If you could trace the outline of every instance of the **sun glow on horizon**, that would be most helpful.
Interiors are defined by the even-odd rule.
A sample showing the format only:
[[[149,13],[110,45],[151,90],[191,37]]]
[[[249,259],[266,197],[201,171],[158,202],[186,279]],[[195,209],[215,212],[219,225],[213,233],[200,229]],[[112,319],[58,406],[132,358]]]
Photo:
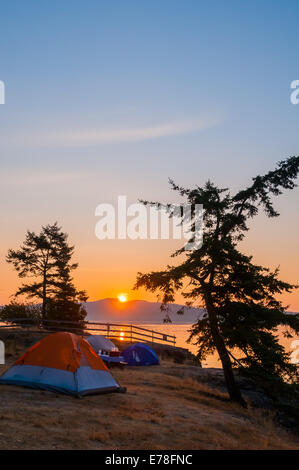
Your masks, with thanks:
[[[127,295],[123,294],[119,294],[121,295],[118,295],[118,300],[121,302],[126,302],[127,300]]]

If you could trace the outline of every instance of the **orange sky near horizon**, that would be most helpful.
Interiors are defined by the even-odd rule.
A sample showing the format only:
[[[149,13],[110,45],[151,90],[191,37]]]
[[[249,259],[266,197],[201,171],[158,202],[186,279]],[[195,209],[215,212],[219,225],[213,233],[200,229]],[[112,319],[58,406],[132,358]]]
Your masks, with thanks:
[[[66,223],[62,228],[70,234],[69,239],[70,243],[74,243],[76,247],[74,259],[79,262],[79,266],[74,275],[75,284],[78,288],[86,290],[90,301],[98,300],[109,297],[116,298],[122,293],[126,293],[128,300],[141,299],[152,301],[157,300],[155,295],[144,290],[133,290],[137,271],[146,272],[163,269],[168,263],[176,263],[175,259],[170,258],[170,254],[181,245],[181,241],[165,240],[110,240],[100,241],[90,232],[88,238],[85,231],[76,230]],[[253,222],[245,240],[240,248],[247,253],[254,255],[254,262],[274,269],[280,264],[280,279],[293,283],[298,283],[298,267],[297,222],[295,218],[290,219],[282,213],[279,219],[268,219],[261,215]],[[12,267],[3,261],[0,266],[1,285],[0,292],[0,304],[7,303],[21,281]],[[7,229],[5,244],[2,241],[0,256],[4,260],[8,248],[16,248],[24,238],[25,230],[24,223],[19,223],[13,233]],[[292,294],[285,294],[281,298],[291,311],[299,311],[299,290],[295,290]],[[183,298],[179,293],[176,299],[176,303],[183,303]],[[288,236],[284,228],[287,223],[292,237]],[[38,230],[37,225],[31,229]]]

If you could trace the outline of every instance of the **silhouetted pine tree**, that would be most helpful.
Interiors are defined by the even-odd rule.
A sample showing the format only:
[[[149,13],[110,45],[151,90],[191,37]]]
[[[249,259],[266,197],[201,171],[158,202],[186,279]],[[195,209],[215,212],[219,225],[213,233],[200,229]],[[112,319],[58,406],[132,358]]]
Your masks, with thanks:
[[[216,350],[221,360],[228,391],[231,399],[245,405],[234,376],[232,366],[241,368],[243,372],[259,381],[272,396],[278,397],[294,389],[298,376],[298,370],[295,364],[290,363],[289,355],[279,343],[275,333],[278,325],[287,325],[290,333],[298,330],[298,316],[285,314],[285,307],[276,297],[283,292],[289,292],[297,286],[278,280],[278,269],[273,272],[266,268],[253,263],[252,257],[244,254],[239,250],[238,245],[248,230],[248,221],[258,214],[259,207],[263,208],[267,216],[276,217],[280,214],[273,208],[272,197],[282,194],[282,189],[294,189],[299,167],[299,157],[292,157],[279,163],[276,169],[263,176],[256,176],[249,187],[231,195],[228,189],[219,188],[209,181],[202,187],[198,186],[193,189],[186,189],[178,186],[170,180],[172,189],[179,192],[189,205],[204,204],[204,238],[202,246],[194,250],[179,249],[172,256],[184,256],[182,262],[176,266],[168,266],[165,270],[146,274],[138,273],[135,288],[143,287],[153,292],[157,291],[162,297],[164,304],[175,301],[175,294],[181,291],[186,300],[186,306],[197,304],[206,308],[206,315],[193,326],[190,339],[195,340],[198,347],[198,355],[201,360]],[[231,356],[233,348],[238,348],[242,353],[242,358],[237,361]],[[194,228],[195,214],[190,223]],[[157,204],[152,202],[141,201],[145,204]],[[193,232],[190,241],[194,241],[195,237]]]
[[[42,306],[41,316],[44,324],[48,320],[66,320],[74,322],[81,328],[84,324],[84,319],[87,313],[80,302],[87,301],[87,297],[84,291],[77,291],[74,285],[71,275],[72,271],[77,268],[77,264],[71,262],[74,251],[74,246],[70,246],[67,241],[68,235],[61,230],[57,223],[56,224],[43,226],[39,235],[33,232],[27,231],[25,240],[19,250],[14,250],[10,249],[6,258],[7,262],[12,264],[16,270],[20,278],[32,279],[32,281],[24,284],[16,291],[16,296],[25,295],[30,298],[40,299]],[[70,324],[66,324],[62,329],[70,328]]]

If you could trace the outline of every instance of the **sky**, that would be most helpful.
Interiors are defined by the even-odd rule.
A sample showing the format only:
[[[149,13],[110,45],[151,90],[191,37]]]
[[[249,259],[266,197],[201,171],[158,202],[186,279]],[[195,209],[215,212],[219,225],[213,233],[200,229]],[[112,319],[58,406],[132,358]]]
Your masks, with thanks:
[[[5,84],[5,104],[0,106],[0,203],[2,220],[0,254],[0,303],[8,302],[19,284],[16,274],[5,261],[6,250],[18,247],[28,229],[38,231],[42,225],[58,221],[76,247],[75,258],[80,263],[74,278],[78,288],[87,290],[90,300],[116,296],[122,291],[130,298],[156,299],[153,295],[142,291],[132,291],[137,272],[161,269],[169,262],[169,256],[181,243],[167,240],[98,240],[95,235],[95,208],[102,203],[115,204],[119,195],[126,195],[130,203],[141,198],[175,202],[177,197],[169,190],[168,177],[187,187],[203,184],[207,179],[235,191],[249,184],[252,177],[274,168],[277,161],[298,153],[299,106],[290,103],[290,83],[299,78],[298,56],[299,44],[298,26],[299,6],[298,1],[254,0],[248,2],[230,1],[119,1],[109,2],[100,0],[32,1],[1,2],[0,53],[0,78]],[[251,225],[251,230],[243,244],[244,251],[254,255],[255,262],[274,268],[279,265],[282,279],[297,284],[299,263],[298,232],[299,188],[285,194],[275,202],[282,215],[277,219],[267,219],[262,213]],[[299,290],[282,298],[291,310],[299,310]]]

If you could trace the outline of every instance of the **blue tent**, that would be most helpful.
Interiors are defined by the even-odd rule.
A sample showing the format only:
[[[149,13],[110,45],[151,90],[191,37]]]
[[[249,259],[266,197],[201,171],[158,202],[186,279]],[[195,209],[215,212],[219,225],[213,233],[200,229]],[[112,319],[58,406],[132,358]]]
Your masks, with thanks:
[[[143,343],[137,343],[128,347],[122,352],[122,356],[123,356],[128,365],[135,366],[142,366],[157,365],[159,364],[159,360],[155,352],[147,345]]]

